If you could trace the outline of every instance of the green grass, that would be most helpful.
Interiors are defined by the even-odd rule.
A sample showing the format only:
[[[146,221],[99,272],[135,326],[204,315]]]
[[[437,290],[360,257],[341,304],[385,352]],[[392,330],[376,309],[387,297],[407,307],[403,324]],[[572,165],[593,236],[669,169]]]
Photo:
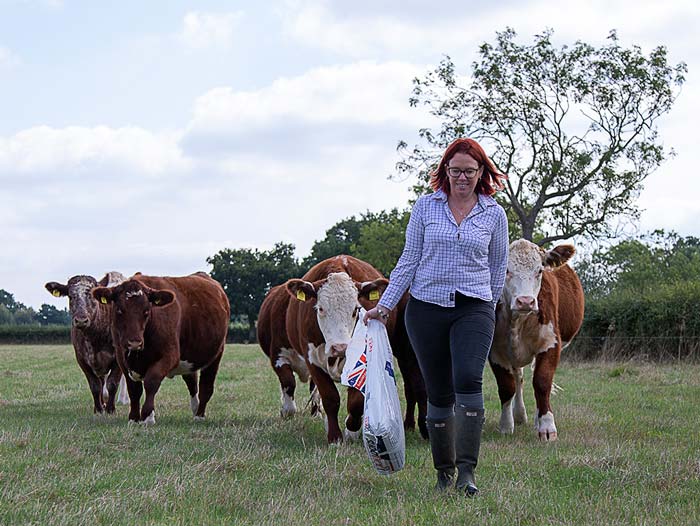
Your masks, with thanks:
[[[496,429],[499,412],[496,386],[489,370],[485,376],[487,418],[477,479],[483,494],[474,499],[433,493],[434,477],[428,444],[415,433],[407,435],[407,465],[403,471],[388,477],[375,474],[360,443],[327,447],[322,421],[303,413],[290,420],[279,419],[279,389],[276,377],[259,348],[253,345],[228,346],[205,423],[192,421],[185,384],[179,379],[165,381],[156,399],[156,426],[127,425],[127,407],[119,406],[114,417],[93,417],[91,396],[69,346],[0,346],[0,524],[74,525],[163,524],[337,525],[472,524],[532,525],[549,524],[700,524],[700,437],[698,411],[700,400],[700,365],[591,364],[562,363],[555,381],[565,389],[552,399],[560,438],[559,442],[540,445],[530,424],[516,429],[514,436],[501,436]],[[526,388],[526,403],[531,416],[534,403],[531,389]],[[298,401],[308,392],[300,385]]]

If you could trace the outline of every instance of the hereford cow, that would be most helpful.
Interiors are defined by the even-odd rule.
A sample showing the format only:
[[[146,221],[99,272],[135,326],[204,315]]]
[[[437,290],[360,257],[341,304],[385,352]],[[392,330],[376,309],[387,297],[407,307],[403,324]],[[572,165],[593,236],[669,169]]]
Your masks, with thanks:
[[[97,286],[112,287],[127,279],[119,272],[109,272],[98,282],[93,276],[79,275],[71,277],[66,284],[51,282],[45,284],[45,288],[56,297],[68,297],[72,324],[71,331],[71,340],[75,351],[76,359],[88,382],[94,403],[94,413],[101,414],[105,411],[111,415],[115,410],[115,398],[122,379],[122,374],[116,360],[110,329],[110,321],[111,307],[97,303],[91,294],[91,289]],[[124,386],[122,386],[120,395],[124,395]]]
[[[257,322],[257,335],[259,344],[269,359],[272,367],[279,380],[281,391],[281,406],[280,413],[282,417],[291,417],[297,412],[297,408],[294,397],[296,386],[294,373],[296,372],[302,382],[307,382],[309,378],[309,371],[303,356],[295,350],[289,342],[286,330],[286,314],[290,299],[285,284],[271,288],[263,302],[260,309]]]
[[[204,419],[206,406],[213,393],[215,379],[224,349],[230,314],[229,302],[221,286],[206,273],[199,272],[185,277],[155,277],[138,274],[114,288],[100,287],[93,289],[93,296],[100,302],[113,305],[111,319],[111,330],[119,365],[127,377],[127,386],[131,403],[129,420],[155,424],[154,398],[164,378],[182,375],[190,394],[190,407],[196,419]],[[146,395],[144,403],[140,408],[140,400],[144,388]],[[197,373],[201,369],[201,375],[197,386]]]
[[[369,309],[375,306],[388,281],[373,267],[367,263],[350,256],[341,255],[322,261],[309,270],[302,279],[290,279],[284,287],[291,298],[286,311],[286,333],[289,343],[304,359],[320,395],[327,420],[327,437],[329,443],[341,442],[343,438],[338,421],[340,397],[334,381],[339,381],[345,359],[345,352],[350,341],[360,306]],[[364,401],[362,393],[355,389],[348,389],[347,401],[348,415],[345,422],[345,438],[357,438],[361,426]],[[418,398],[419,406],[419,425],[424,433],[426,399],[422,376],[419,376],[422,393]],[[397,314],[393,312],[386,326],[391,340],[396,332]],[[401,367],[401,349],[395,348],[395,355]],[[407,372],[404,377],[409,381],[416,375]],[[405,360],[405,364],[411,364],[410,360]]]
[[[547,251],[528,241],[520,239],[510,245],[506,280],[504,290],[497,307],[495,332],[489,360],[497,381],[502,410],[499,426],[500,433],[513,433],[515,423],[525,423],[527,419],[523,398],[523,367],[534,362],[533,383],[536,402],[535,425],[540,440],[552,441],[557,439],[557,430],[550,404],[550,394],[561,351],[574,337],[582,324],[584,312],[584,301],[583,290],[577,275],[566,263],[576,250],[570,245],[560,245],[551,250]]]

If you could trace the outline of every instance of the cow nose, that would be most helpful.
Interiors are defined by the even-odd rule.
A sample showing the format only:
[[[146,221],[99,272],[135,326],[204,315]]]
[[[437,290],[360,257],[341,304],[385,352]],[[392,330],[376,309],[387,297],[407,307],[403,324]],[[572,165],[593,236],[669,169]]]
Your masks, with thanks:
[[[77,317],[73,319],[73,323],[75,327],[80,328],[84,328],[88,326],[89,324],[89,318],[79,318]]]
[[[331,356],[344,356],[347,348],[347,344],[341,344],[333,344],[331,347]]]
[[[143,340],[130,340],[128,341],[127,342],[127,347],[129,351],[139,351],[143,349]]]
[[[535,310],[535,303],[536,301],[534,297],[530,296],[518,296],[515,301],[517,311],[518,310],[527,311],[531,311]]]

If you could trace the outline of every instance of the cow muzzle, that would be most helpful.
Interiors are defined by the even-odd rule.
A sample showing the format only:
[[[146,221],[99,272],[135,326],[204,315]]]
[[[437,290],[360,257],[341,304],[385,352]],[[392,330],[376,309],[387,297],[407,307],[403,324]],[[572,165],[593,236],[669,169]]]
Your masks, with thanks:
[[[347,349],[348,345],[343,343],[338,343],[340,344],[332,344],[330,347],[330,356],[335,357],[344,357]]]
[[[127,350],[130,351],[139,351],[143,350],[144,344],[143,340],[128,340],[127,343]]]
[[[83,329],[87,328],[90,324],[90,322],[89,318],[76,317],[74,318],[73,319],[73,326],[79,329]]]
[[[538,312],[538,307],[537,302],[535,297],[531,296],[516,296],[514,304],[512,310],[524,313]]]

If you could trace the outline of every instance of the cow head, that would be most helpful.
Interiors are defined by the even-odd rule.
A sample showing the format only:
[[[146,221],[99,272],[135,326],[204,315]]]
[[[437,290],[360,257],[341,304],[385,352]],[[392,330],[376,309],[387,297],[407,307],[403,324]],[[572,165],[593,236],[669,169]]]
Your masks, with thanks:
[[[99,287],[92,290],[93,297],[102,304],[112,304],[112,333],[116,345],[127,351],[138,351],[144,348],[144,333],[151,315],[151,309],[163,307],[173,302],[175,298],[173,292],[166,290],[154,290],[134,279],[130,279],[113,288]]]
[[[513,313],[527,313],[538,312],[539,308],[537,299],[541,285],[543,272],[548,268],[554,268],[562,265],[569,260],[575,251],[573,245],[560,245],[548,251],[529,241],[521,239],[510,244],[506,279],[502,299]]]
[[[86,329],[94,322],[98,311],[98,304],[91,294],[92,287],[101,286],[113,286],[125,280],[124,276],[117,272],[109,272],[98,282],[92,276],[82,275],[73,276],[68,280],[67,284],[63,284],[56,282],[50,282],[45,284],[45,288],[56,297],[63,297],[67,296],[69,300],[69,310],[73,326],[79,329]]]
[[[370,302],[376,302],[388,285],[388,279],[382,278],[362,283],[354,281],[346,272],[330,273],[327,278],[312,283],[299,279],[292,279],[287,282],[286,287],[288,292],[294,299],[304,302],[310,302],[315,308],[317,321],[325,342],[325,353],[327,365],[334,369],[342,368],[345,358],[345,352],[350,341],[360,306],[368,307]]]

